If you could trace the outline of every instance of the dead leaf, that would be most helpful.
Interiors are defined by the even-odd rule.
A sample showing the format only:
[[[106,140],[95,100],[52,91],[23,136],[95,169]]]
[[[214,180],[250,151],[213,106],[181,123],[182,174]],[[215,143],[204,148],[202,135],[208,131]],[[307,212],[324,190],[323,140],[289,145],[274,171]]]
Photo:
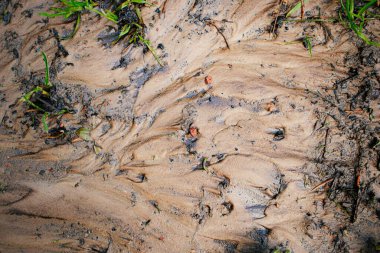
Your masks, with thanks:
[[[80,127],[82,128],[79,128],[76,132],[77,135],[82,139],[86,141],[91,141],[92,139],[90,135],[90,130],[86,128]]]
[[[94,151],[96,155],[100,153],[102,149],[101,147],[95,144],[93,147],[94,149]]]

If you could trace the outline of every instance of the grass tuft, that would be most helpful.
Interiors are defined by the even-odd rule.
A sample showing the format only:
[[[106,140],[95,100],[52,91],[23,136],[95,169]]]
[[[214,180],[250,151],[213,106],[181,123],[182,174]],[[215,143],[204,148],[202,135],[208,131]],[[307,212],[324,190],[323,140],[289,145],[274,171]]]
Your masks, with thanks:
[[[364,27],[368,19],[367,16],[369,8],[373,7],[377,8],[377,0],[371,0],[367,3],[360,7],[354,0],[340,0],[341,4],[342,12],[344,13],[340,13],[340,20],[350,28],[357,36],[363,40],[366,44],[375,46],[380,47],[380,43],[370,40],[363,32]]]
[[[149,40],[145,38],[145,26],[141,14],[140,7],[146,5],[151,6],[152,4],[145,0],[127,0],[116,6],[115,5],[108,7],[110,9],[104,9],[96,2],[92,0],[59,0],[61,7],[50,8],[51,12],[42,12],[40,15],[51,18],[59,17],[60,16],[66,19],[70,19],[75,17],[75,23],[73,32],[69,35],[61,39],[68,39],[73,37],[77,32],[80,26],[81,20],[81,16],[87,11],[95,13],[117,25],[119,34],[113,44],[115,44],[122,39],[127,39],[129,44],[139,44],[145,46],[152,54],[157,62],[162,66],[163,65],[156,53]],[[127,10],[127,14],[122,12]],[[121,16],[126,14],[126,18]]]
[[[43,85],[37,86],[32,89],[19,99],[19,102],[25,103],[29,106],[29,110],[33,111],[33,110],[37,112],[37,114],[42,115],[41,119],[43,130],[44,132],[49,133],[49,126],[48,119],[54,117],[59,118],[64,114],[70,111],[66,109],[57,109],[51,104],[50,97],[50,91],[53,86],[50,81],[49,68],[48,60],[46,55],[43,51],[41,54],[43,58],[45,65],[45,76]]]
[[[45,65],[45,86],[48,87],[52,87],[51,82],[50,84],[50,80],[49,67],[47,57],[45,53],[43,51],[42,54]]]
[[[339,18],[309,18],[303,19],[303,5],[307,3],[310,0],[304,0],[299,2],[287,12],[286,17],[287,18],[291,17],[297,11],[301,10],[301,19],[287,19],[286,22],[339,22],[344,25],[348,28],[352,30],[359,38],[363,40],[366,44],[375,46],[380,47],[380,43],[372,40],[367,37],[364,33],[364,28],[368,20],[379,19],[380,15],[371,13],[369,10],[379,8],[378,0],[368,0],[363,3],[362,1],[348,0],[340,0],[341,9],[339,13]]]

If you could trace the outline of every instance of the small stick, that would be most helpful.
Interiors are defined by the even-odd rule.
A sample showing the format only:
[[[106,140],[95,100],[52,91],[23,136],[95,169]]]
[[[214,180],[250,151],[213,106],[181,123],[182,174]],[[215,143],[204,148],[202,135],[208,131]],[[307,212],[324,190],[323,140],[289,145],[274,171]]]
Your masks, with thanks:
[[[270,38],[272,38],[272,36],[274,33],[276,29],[277,22],[279,15],[277,12],[277,16],[275,18],[273,27],[270,33]],[[280,5],[281,6],[284,0],[281,0]]]
[[[357,176],[356,183],[357,188],[360,188],[361,176],[360,174]]]
[[[39,110],[33,109],[27,109],[29,110],[24,111],[28,113],[29,112],[37,112]]]
[[[312,192],[319,188],[320,187],[322,187],[332,181],[333,181],[334,178],[329,178],[331,179],[328,179],[322,182],[313,188],[311,191]]]
[[[165,0],[163,4],[162,11],[163,14],[165,14],[166,10],[166,5],[168,0]]]
[[[301,20],[303,20],[304,14],[304,0],[301,0]]]
[[[227,48],[230,49],[229,43],[228,42],[225,36],[221,30],[217,27],[213,21],[208,21],[207,24],[214,27],[217,31],[223,38]]]
[[[78,138],[73,139],[71,142],[72,143],[80,142],[84,140],[82,139],[78,137]]]

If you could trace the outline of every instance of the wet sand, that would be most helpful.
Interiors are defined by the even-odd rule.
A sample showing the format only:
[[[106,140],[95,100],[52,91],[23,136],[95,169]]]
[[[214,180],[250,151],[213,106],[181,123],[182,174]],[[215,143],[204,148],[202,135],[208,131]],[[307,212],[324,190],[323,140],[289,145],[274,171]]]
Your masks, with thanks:
[[[58,42],[52,29],[63,32],[72,28],[72,24],[64,24],[60,18],[45,22],[37,13],[47,10],[54,2],[34,1],[20,1],[21,5],[13,10],[11,23],[0,26],[1,40],[0,181],[4,189],[0,195],[0,251],[8,252],[269,252],[277,247],[295,252],[349,252],[370,251],[379,241],[379,147],[372,143],[379,140],[379,102],[380,48],[364,46],[345,27],[330,23],[281,23],[276,36],[268,34],[274,19],[281,20],[275,10],[281,7],[276,1],[158,1],[157,6],[142,9],[148,37],[154,45],[164,45],[156,51],[165,64],[161,67],[149,52],[144,54],[142,47],[127,47],[122,42],[112,47],[104,46],[108,23],[92,14],[84,15],[78,34],[71,40]],[[40,51],[46,52],[51,66],[51,79],[56,88],[54,95],[73,108],[75,113],[62,117],[67,129],[90,128],[92,141],[73,142],[47,139],[40,126],[33,127],[25,105],[17,103],[18,99],[44,77],[44,67]],[[336,16],[337,4],[317,2],[307,6],[308,15]],[[312,57],[299,39],[313,33]],[[188,132],[191,127],[199,130],[195,137]],[[25,10],[33,10],[30,18],[25,16]],[[212,83],[204,83],[207,76],[212,76]],[[374,34],[379,35],[374,21]]]

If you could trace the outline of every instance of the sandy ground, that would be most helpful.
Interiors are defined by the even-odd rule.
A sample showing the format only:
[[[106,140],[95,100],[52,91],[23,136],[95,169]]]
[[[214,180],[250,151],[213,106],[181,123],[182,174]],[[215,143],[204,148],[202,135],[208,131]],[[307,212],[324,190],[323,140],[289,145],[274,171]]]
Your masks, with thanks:
[[[374,252],[380,240],[379,203],[379,136],[380,54],[378,48],[365,46],[349,31],[336,23],[282,23],[281,13],[292,4],[281,6],[278,1],[258,0],[202,0],[176,0],[158,1],[157,6],[143,9],[148,36],[154,46],[163,45],[157,52],[165,65],[160,67],[149,52],[144,54],[142,47],[106,46],[109,23],[91,14],[85,15],[77,35],[72,40],[60,41],[54,36],[54,28],[62,34],[73,27],[59,19],[47,20],[37,14],[53,5],[53,1],[21,1],[9,3],[12,18],[9,24],[0,26],[1,139],[0,158],[0,252],[270,252],[276,248],[296,252]],[[47,139],[40,124],[36,126],[26,106],[16,101],[44,77],[44,67],[40,51],[45,51],[51,64],[51,79],[56,88],[55,95],[76,112],[63,116],[62,123],[66,128],[74,131],[80,127],[90,128],[92,141],[80,141]],[[331,1],[315,1],[307,6],[306,15],[336,16],[337,4]],[[313,35],[312,58],[298,39]],[[277,36],[268,34],[275,19],[278,23]],[[372,22],[373,33],[379,36],[378,23]],[[199,129],[195,137],[189,133],[189,128]],[[212,76],[212,83],[205,84],[205,76]]]

